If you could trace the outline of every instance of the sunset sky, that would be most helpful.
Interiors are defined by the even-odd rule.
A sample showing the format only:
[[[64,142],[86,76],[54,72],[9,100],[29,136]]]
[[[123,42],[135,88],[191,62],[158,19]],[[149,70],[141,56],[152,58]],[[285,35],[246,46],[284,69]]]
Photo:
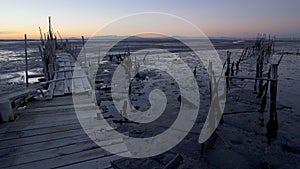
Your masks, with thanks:
[[[172,14],[186,19],[198,27],[208,36],[253,36],[261,32],[266,33],[290,35],[299,35],[300,31],[300,0],[212,0],[208,1],[200,0],[108,0],[53,0],[49,1],[33,0],[1,0],[0,11],[0,39],[15,38],[23,38],[25,32],[29,38],[39,38],[39,33],[38,29],[39,25],[45,31],[47,27],[47,17],[52,16],[54,29],[59,31],[63,37],[79,37],[82,35],[88,37],[105,25],[121,17],[140,12],[160,12]],[[193,32],[181,32],[175,28],[167,28],[172,35],[188,35],[193,36]],[[119,35],[128,35],[128,32],[123,32]]]

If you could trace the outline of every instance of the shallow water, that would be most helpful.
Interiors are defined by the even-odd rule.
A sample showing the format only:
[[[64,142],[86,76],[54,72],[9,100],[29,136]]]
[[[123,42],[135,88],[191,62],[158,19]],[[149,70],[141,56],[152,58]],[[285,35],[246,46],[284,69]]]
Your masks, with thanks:
[[[0,85],[3,85],[15,83],[24,83],[24,78],[25,62],[24,41],[14,40],[0,40]],[[298,112],[300,112],[300,106],[297,101],[300,96],[298,91],[300,86],[300,55],[285,55],[279,67],[278,101],[287,106],[293,107]],[[241,53],[243,48],[249,46],[252,42],[239,41],[239,44],[232,40],[212,40],[213,45],[218,49],[218,52],[222,61],[226,60],[226,51],[228,50],[232,52],[233,60],[237,60]],[[42,73],[42,63],[38,49],[39,41],[29,41],[27,50],[28,56],[29,74]],[[300,47],[300,42],[277,42],[275,45],[277,51],[283,50],[289,52],[296,52]],[[102,51],[109,47],[110,41],[104,39],[102,43],[95,42],[96,47],[92,46],[95,51],[91,54],[89,52],[87,57],[96,58],[100,55],[104,55]],[[157,41],[155,43],[144,41],[146,42],[130,42],[131,45],[137,47],[148,46],[152,46],[155,48]],[[160,46],[165,46],[169,50],[175,50],[178,45],[168,41],[169,42],[158,42]],[[73,40],[74,45],[80,46],[81,41]],[[242,68],[242,74],[249,71],[250,68],[244,68],[244,73]],[[120,51],[126,50],[126,45],[125,45],[118,50]],[[275,55],[272,59],[278,60],[279,56]],[[197,45],[199,43],[191,42],[191,44]],[[184,51],[178,54],[184,56]],[[202,48],[207,45],[202,43]],[[96,46],[100,44],[102,46]],[[34,80],[30,81],[34,83]]]
[[[227,107],[228,113],[239,112],[250,109],[253,114],[243,114],[228,116],[225,119],[225,127],[220,131],[233,146],[234,154],[230,155],[228,151],[224,151],[219,143],[218,147],[210,152],[210,156],[216,156],[218,160],[223,151],[225,157],[239,159],[243,153],[248,161],[265,160],[275,164],[282,165],[283,161],[293,166],[299,157],[291,153],[289,154],[281,150],[283,144],[287,143],[296,149],[300,140],[299,128],[300,112],[300,106],[299,102],[300,96],[299,90],[300,86],[300,55],[285,55],[279,66],[279,75],[277,105],[277,109],[279,125],[278,139],[268,146],[265,136],[266,130],[266,125],[269,118],[268,109],[262,114],[257,114],[253,113],[259,105],[252,102],[255,98],[252,93],[253,87],[253,83],[246,81],[238,83],[241,90],[232,89],[229,93]],[[0,41],[0,91],[7,88],[5,86],[14,87],[13,83],[24,85],[22,77],[24,73],[25,66],[24,55],[24,41]],[[244,47],[249,47],[250,42],[239,42],[224,40],[214,40],[213,43],[216,47],[222,61],[226,60],[226,54],[227,50],[232,51],[232,60],[236,61],[241,54]],[[39,41],[29,42],[28,52],[30,73],[41,73],[41,62],[38,50]],[[178,56],[184,58],[188,61],[192,68],[200,63],[193,60],[192,54],[178,49],[176,45],[169,42],[161,42],[166,49],[179,52]],[[276,51],[283,50],[294,53],[300,48],[300,42],[278,42],[276,45]],[[97,63],[99,54],[104,55],[101,51],[105,48],[109,47],[108,42],[97,48],[98,43],[94,43],[96,47],[93,52],[87,54],[88,60],[92,63]],[[241,76],[254,76],[248,72],[254,72],[255,65],[255,61],[250,60],[241,65]],[[165,57],[164,53],[157,53],[153,52],[148,56],[151,56],[150,61],[161,59],[157,56],[164,57],[164,62],[176,62],[176,59]],[[155,44],[151,42],[134,42],[132,46],[142,47],[146,45],[152,45],[155,49]],[[203,84],[199,94],[205,95],[209,93],[207,84]],[[147,93],[154,79],[150,79],[144,90],[136,94]],[[198,75],[199,81],[203,81],[204,75],[199,72],[206,71],[200,65]],[[166,90],[171,96],[174,95],[172,88],[168,85],[161,89]],[[114,53],[122,52],[126,50],[126,45],[115,49]],[[143,99],[142,104],[136,103],[141,110],[148,108]],[[274,55],[271,59],[274,63],[279,59],[280,55]],[[257,125],[257,121],[263,118],[265,119],[262,126]],[[110,69],[103,68],[104,73],[109,73]],[[244,107],[235,105],[240,101]],[[76,41],[76,45],[80,46],[81,41]],[[194,154],[196,148],[189,151]],[[159,79],[155,79],[157,83],[161,84]],[[220,160],[221,162],[233,160],[230,159],[226,160]],[[197,140],[193,140],[193,146],[197,142]],[[136,85],[137,89],[142,87],[140,85]],[[205,114],[200,117],[206,118]],[[241,161],[242,166],[246,163]],[[100,63],[107,63],[107,61],[103,61]],[[140,98],[136,95],[134,99]],[[145,56],[145,52],[140,54]],[[238,98],[242,95],[246,97]],[[168,122],[172,123],[172,118]],[[186,145],[180,147],[186,147]]]
[[[6,41],[2,40],[4,41],[0,41],[0,84],[3,85],[17,83],[19,84],[24,83],[25,61],[25,48],[24,41]],[[29,74],[40,73],[43,71],[41,69],[42,65],[40,55],[38,49],[39,41],[29,41],[28,44],[27,52],[28,56]]]

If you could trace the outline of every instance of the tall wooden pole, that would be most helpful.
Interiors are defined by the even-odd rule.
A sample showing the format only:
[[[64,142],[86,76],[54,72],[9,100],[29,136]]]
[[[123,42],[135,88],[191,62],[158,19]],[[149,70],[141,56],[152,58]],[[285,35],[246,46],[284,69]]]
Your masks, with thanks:
[[[51,18],[49,15],[48,19],[49,25],[49,34],[51,41],[53,38],[53,36],[51,22]]]
[[[25,65],[26,63],[25,69],[26,83],[26,87],[30,86],[29,85],[28,80],[28,63],[27,48],[27,36],[25,33],[24,37],[25,39]]]

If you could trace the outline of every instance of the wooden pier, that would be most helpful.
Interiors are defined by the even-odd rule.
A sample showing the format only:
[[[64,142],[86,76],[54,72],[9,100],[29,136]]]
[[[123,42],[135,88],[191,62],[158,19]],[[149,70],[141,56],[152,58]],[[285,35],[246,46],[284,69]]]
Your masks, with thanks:
[[[112,160],[120,159],[120,157],[116,155],[112,155],[102,149],[91,140],[85,133],[78,121],[74,108],[72,97],[70,94],[69,96],[55,97],[54,99],[45,101],[35,101],[28,104],[26,109],[16,111],[17,117],[14,122],[9,123],[5,123],[0,126],[0,168],[38,168],[42,166],[44,168],[94,168],[98,167],[103,168],[109,168]],[[96,104],[91,104],[88,94],[84,94],[80,95],[82,104],[76,105],[79,109],[92,111],[99,108],[94,105]],[[123,143],[120,141],[104,141],[106,146],[115,146]],[[120,153],[127,150],[120,149]]]
[[[101,148],[90,139],[86,134],[79,122],[75,110],[84,112],[88,111],[96,115],[98,107],[91,97],[91,92],[92,88],[85,72],[79,65],[75,66],[75,60],[71,54],[61,51],[56,51],[56,69],[53,73],[53,79],[45,82],[43,84],[49,84],[48,93],[45,94],[45,99],[40,99],[27,103],[26,108],[24,109],[15,110],[13,117],[16,117],[13,122],[0,124],[0,168],[40,168],[38,167],[48,168],[111,168],[111,161],[121,158],[121,156],[113,155]],[[119,148],[120,153],[125,153],[127,150],[121,138],[114,140],[103,140],[101,145],[115,147]],[[80,98],[80,104],[74,105],[72,95],[70,94],[77,94],[76,98]],[[36,88],[33,92],[36,93]]]
[[[83,69],[79,66],[75,66],[75,59],[71,54],[64,52],[57,52],[57,71],[54,71],[54,79],[46,83],[50,83],[49,88],[50,93],[51,97],[54,96],[61,96],[71,94],[73,89],[74,93],[82,93],[91,91],[92,89],[87,76]]]
[[[70,48],[59,49],[56,39],[51,26],[51,22],[49,17],[49,32],[44,37],[40,28],[41,44],[40,51],[44,69],[45,81],[35,85],[30,85],[20,91],[7,92],[0,100],[1,119],[4,123],[0,124],[0,168],[100,168],[111,168],[111,161],[122,158],[115,154],[128,153],[122,138],[118,138],[111,140],[100,139],[96,142],[111,149],[116,148],[116,153],[112,155],[96,144],[85,132],[80,124],[76,113],[85,113],[88,111],[90,115],[96,116],[99,109],[92,97],[92,88],[86,72],[76,60],[76,57]],[[80,104],[74,105],[72,95],[76,95],[76,99],[80,99]],[[105,119],[96,119],[98,122]],[[27,102],[30,98],[32,102]],[[24,107],[19,107],[23,104]]]
[[[138,166],[143,164],[142,160],[150,161],[151,165],[159,160],[152,158],[138,160],[122,158],[122,154],[129,153],[123,138],[103,139],[98,140],[87,135],[84,126],[80,125],[79,117],[89,119],[93,125],[102,120],[109,121],[111,117],[103,115],[104,119],[98,114],[102,106],[113,112],[106,101],[112,99],[104,95],[100,96],[101,105],[97,105],[93,93],[93,88],[84,67],[77,60],[76,56],[70,48],[59,49],[51,27],[49,18],[49,32],[46,38],[41,32],[41,44],[40,50],[44,68],[45,81],[35,85],[31,85],[25,90],[9,93],[0,99],[0,114],[3,108],[7,111],[1,119],[7,122],[0,125],[0,168],[117,168],[131,164]],[[232,63],[231,53],[227,51],[227,59],[224,65],[227,91],[233,90],[229,86],[241,84],[236,79],[255,81],[254,88],[255,94],[250,91],[241,90],[227,94],[234,96],[230,101],[238,101],[248,110],[234,112],[235,106],[228,107],[222,117],[222,123],[224,115],[225,125],[218,128],[206,142],[201,144],[201,150],[197,141],[200,131],[196,126],[189,132],[188,139],[183,140],[180,148],[171,150],[164,154],[164,162],[156,165],[166,168],[174,168],[182,163],[184,158],[187,162],[184,166],[199,164],[198,157],[204,158],[211,147],[218,141],[217,149],[213,153],[220,151],[230,152],[235,155],[239,151],[233,146],[237,141],[229,141],[221,133],[235,132],[234,135],[243,137],[243,132],[262,139],[264,130],[260,127],[253,135],[252,130],[257,125],[257,121],[249,121],[248,117],[260,118],[265,110],[269,81],[270,83],[270,120],[267,128],[270,139],[274,137],[274,125],[276,130],[278,125],[276,107],[277,79],[277,70],[282,56],[277,64],[272,64],[270,70],[264,69],[264,59],[269,57],[272,52],[273,41],[262,38],[257,40],[259,48],[245,49],[239,59]],[[240,75],[241,69],[239,68],[246,59],[257,55],[256,77],[245,77]],[[17,107],[37,95],[43,95],[34,99],[21,109]],[[211,93],[211,102],[216,101],[219,94]],[[252,106],[261,106],[260,115]],[[47,92],[37,93],[45,86],[47,86]],[[106,151],[102,147],[115,150],[113,154]],[[123,59],[119,53],[115,58],[121,62]],[[96,126],[107,131],[107,126]],[[87,59],[85,55],[84,64],[87,67]],[[96,134],[95,128],[88,130]],[[210,61],[209,72],[211,72],[212,63]],[[180,149],[189,145],[186,151]],[[97,75],[101,81],[103,75]],[[163,129],[169,127],[160,124]],[[74,98],[81,101],[75,103]],[[252,102],[251,98],[258,98]],[[114,59],[112,54],[110,60]],[[84,36],[82,42],[84,46]],[[221,111],[216,108],[216,112]],[[248,120],[248,125],[244,124]],[[198,125],[205,122],[201,121]]]

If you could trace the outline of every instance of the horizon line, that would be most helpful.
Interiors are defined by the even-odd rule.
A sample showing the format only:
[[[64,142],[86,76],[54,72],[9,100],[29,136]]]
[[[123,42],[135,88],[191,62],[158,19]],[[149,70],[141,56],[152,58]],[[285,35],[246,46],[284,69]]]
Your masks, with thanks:
[[[86,39],[95,38],[99,37],[100,38],[107,38],[108,40],[114,38],[130,37],[134,38],[147,39],[159,39],[170,38],[174,38],[178,37],[183,38],[198,39],[196,38],[202,39],[206,38],[211,39],[223,39],[242,40],[252,40],[257,38],[257,36],[231,36],[227,35],[221,36],[208,36],[204,37],[194,36],[183,36],[177,35],[162,37],[158,37],[152,36],[154,37],[132,36],[106,35],[102,35],[104,36],[99,36],[83,37]],[[276,36],[276,40],[300,40],[300,35],[298,36],[279,35],[274,35]],[[23,38],[1,38],[0,36],[0,40],[3,41],[8,40],[6,41],[12,40],[21,41],[25,39]],[[73,40],[82,39],[82,37],[80,36],[78,37],[72,37],[58,38],[58,40],[62,39],[63,40]],[[41,38],[39,37],[37,38],[27,38],[27,40],[31,41],[40,40]]]

